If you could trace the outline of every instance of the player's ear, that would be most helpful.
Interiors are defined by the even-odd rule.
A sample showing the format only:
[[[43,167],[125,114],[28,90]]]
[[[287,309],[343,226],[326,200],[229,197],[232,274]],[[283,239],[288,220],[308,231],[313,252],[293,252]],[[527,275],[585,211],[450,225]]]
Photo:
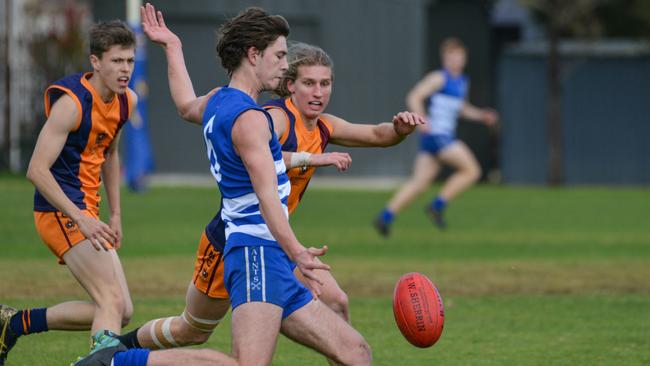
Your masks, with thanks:
[[[100,58],[93,54],[92,53],[89,57],[89,60],[93,69],[98,70],[101,68],[100,65]]]
[[[252,46],[247,50],[247,58],[252,65],[254,66],[257,64],[258,58],[261,54],[261,53],[256,47]]]
[[[287,79],[287,90],[291,93],[293,94],[294,93],[296,88],[295,81],[291,79]]]

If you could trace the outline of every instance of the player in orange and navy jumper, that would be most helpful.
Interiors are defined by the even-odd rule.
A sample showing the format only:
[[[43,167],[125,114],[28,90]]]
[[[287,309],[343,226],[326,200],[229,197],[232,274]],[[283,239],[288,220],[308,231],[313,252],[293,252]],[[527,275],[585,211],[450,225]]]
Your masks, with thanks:
[[[303,44],[295,44],[289,48],[289,66],[278,94],[285,97],[268,102],[264,107],[273,118],[274,129],[282,146],[283,158],[291,184],[291,190],[287,204],[289,213],[294,211],[303,196],[317,166],[335,165],[340,171],[346,170],[351,162],[349,154],[336,152],[324,152],[329,142],[346,146],[390,146],[400,142],[424,121],[420,116],[406,112],[394,116],[393,122],[374,125],[352,124],[337,116],[322,114],[329,101],[332,81],[332,63],[326,53],[319,48]],[[223,281],[223,262],[224,224],[219,211],[202,232],[195,263],[195,271],[186,294],[186,307],[181,316],[156,319],[123,336],[128,347],[167,348],[205,342],[227,311],[228,297]],[[329,272],[320,270],[319,275],[324,284],[319,298],[345,320],[349,320],[348,301],[346,295]],[[180,66],[175,72],[169,74],[170,78],[189,79],[187,71],[176,55],[167,53],[167,58],[171,70],[173,65]],[[191,118],[192,111],[184,112],[184,101],[173,98],[184,119],[190,122],[200,124],[200,118]],[[175,35],[162,25],[166,38],[174,39]],[[220,89],[216,88],[202,98],[208,98]],[[298,278],[303,280],[299,274],[295,273]]]
[[[330,138],[333,128],[330,122],[322,115],[316,119],[315,128],[309,129],[303,120],[301,114],[291,100],[291,98],[273,100],[264,105],[267,110],[274,109],[280,109],[286,116],[288,123],[285,133],[279,137],[283,152],[293,153],[300,152],[312,154],[323,154]],[[316,167],[309,165],[305,165],[300,167],[288,170],[287,173],[291,182],[291,192],[288,203],[288,207],[290,214],[294,211],[306,190]]]
[[[293,212],[302,198],[316,167],[332,165],[343,171],[347,170],[351,161],[349,154],[336,152],[324,152],[328,144],[352,147],[387,147],[399,143],[419,125],[424,124],[424,119],[420,115],[408,112],[397,113],[393,118],[391,123],[367,124],[351,123],[341,117],[324,113],[330,99],[333,83],[333,63],[329,56],[320,48],[302,43],[294,43],[289,49],[289,67],[277,92],[282,98],[265,104],[273,119],[275,130],[283,146],[283,151],[292,153],[284,156],[288,174],[292,183],[292,190],[289,200],[290,212]],[[349,321],[348,297],[338,285],[330,271],[318,271],[323,283],[320,299],[344,319]]]
[[[115,249],[120,248],[122,235],[119,188],[120,182],[120,170],[117,144],[120,129],[127,120],[138,98],[128,85],[134,67],[135,49],[135,35],[125,24],[119,21],[97,23],[90,28],[90,62],[94,71],[69,76],[53,83],[45,92],[45,108],[47,119],[40,133],[28,168],[27,177],[35,185],[34,208],[35,226],[40,237],[61,263],[66,265],[93,301],[70,301],[47,308],[18,310],[0,305],[0,365],[4,364],[7,354],[19,336],[49,330],[77,330],[92,329],[93,351],[120,343],[115,337],[131,316],[133,309],[122,267]],[[108,225],[99,220],[99,189],[102,175],[111,213]]]
[[[108,104],[98,101],[102,99],[88,81],[93,73],[79,73],[57,81],[45,91],[45,113],[48,118],[53,105],[63,94],[71,97],[79,110],[78,124],[68,135],[60,154],[51,167],[50,172],[66,196],[81,210],[88,216],[99,219],[99,193],[102,165],[106,159],[107,150],[115,139],[124,123],[128,120],[132,98],[129,93],[119,94]],[[34,199],[34,214],[37,231],[45,243],[63,264],[63,254],[73,246],[86,239],[73,221],[52,204],[36,189]]]

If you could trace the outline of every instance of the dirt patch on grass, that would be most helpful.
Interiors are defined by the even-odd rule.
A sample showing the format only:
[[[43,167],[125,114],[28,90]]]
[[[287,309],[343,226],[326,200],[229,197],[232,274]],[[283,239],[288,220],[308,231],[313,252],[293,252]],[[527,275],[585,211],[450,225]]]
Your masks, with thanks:
[[[430,277],[444,295],[556,294],[629,293],[650,293],[650,266],[644,261],[629,260],[576,262],[531,261],[489,262],[478,261],[470,262],[403,261],[355,260],[332,258],[328,262],[332,267],[335,276],[343,289],[352,297],[391,297],[394,284],[402,274],[415,271],[423,273]],[[24,260],[19,262],[0,260],[0,298],[47,298],[84,299],[88,297],[65,267],[54,264],[52,260]],[[132,296],[136,298],[183,298],[193,270],[192,258],[161,257],[148,259],[127,259],[123,261]]]
[[[345,260],[337,262],[334,268],[336,277],[342,287],[353,296],[391,296],[394,284],[401,275],[408,272],[420,272],[430,277],[442,293],[452,295],[546,294],[630,293],[650,293],[650,266],[643,261],[591,262],[577,263],[534,261],[488,262],[425,262],[396,263],[372,262],[357,263]]]
[[[49,298],[54,297],[84,299],[89,298],[84,291],[65,266],[57,265],[51,260],[25,260],[18,263],[13,261],[0,261],[0,298]],[[122,260],[132,297],[175,297],[184,298],[187,287],[193,272],[193,265],[192,258],[164,257],[148,259],[130,259]]]

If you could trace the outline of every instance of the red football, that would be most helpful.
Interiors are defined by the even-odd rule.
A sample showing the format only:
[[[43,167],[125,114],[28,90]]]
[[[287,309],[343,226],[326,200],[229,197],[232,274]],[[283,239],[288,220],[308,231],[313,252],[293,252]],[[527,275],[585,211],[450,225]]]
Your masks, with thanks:
[[[440,338],[444,323],[444,311],[442,299],[437,289],[430,279],[422,274],[413,272],[403,275],[396,284],[393,296],[393,310],[396,322],[403,336],[412,344],[417,347],[424,348],[432,346]]]

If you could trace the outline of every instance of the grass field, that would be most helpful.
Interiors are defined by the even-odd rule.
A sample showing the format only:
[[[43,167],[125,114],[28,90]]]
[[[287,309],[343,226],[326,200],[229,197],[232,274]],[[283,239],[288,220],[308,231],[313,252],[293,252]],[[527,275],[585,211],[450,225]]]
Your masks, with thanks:
[[[452,204],[448,213],[449,231],[439,233],[421,212],[431,193],[398,217],[391,239],[380,239],[368,223],[391,193],[310,189],[291,222],[303,244],[331,246],[324,260],[332,266],[334,274],[350,296],[353,322],[372,346],[375,365],[650,365],[650,190],[638,188],[579,188],[555,189],[482,186],[473,189]],[[150,318],[180,314],[184,305],[183,299],[200,233],[219,205],[216,188],[156,188],[143,195],[123,194],[124,247],[120,252],[134,300],[136,314],[127,329],[132,329]],[[0,176],[0,250],[0,302],[20,306],[45,306],[85,296],[63,266],[59,266],[33,230],[31,186],[21,178]],[[391,307],[392,288],[399,275],[414,270],[428,275],[438,287],[444,299],[446,314],[445,331],[436,346],[422,350],[408,345],[394,325]],[[22,338],[10,355],[7,365],[64,365],[87,351],[87,333],[52,332]],[[282,338],[273,365],[326,365],[321,357]],[[226,320],[206,346],[229,351],[230,325]]]

